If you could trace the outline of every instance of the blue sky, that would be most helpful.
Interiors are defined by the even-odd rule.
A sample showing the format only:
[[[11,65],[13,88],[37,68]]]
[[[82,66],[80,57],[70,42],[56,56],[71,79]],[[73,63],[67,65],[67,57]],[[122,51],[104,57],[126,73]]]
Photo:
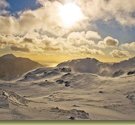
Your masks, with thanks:
[[[23,11],[29,9],[33,9],[31,10],[36,9],[41,6],[40,5],[40,4],[37,3],[36,0],[7,0],[7,1],[10,5],[10,7],[8,8],[11,13],[16,13],[20,11]]]
[[[125,43],[126,42],[134,42],[135,40],[135,27],[127,26],[123,26],[118,23],[114,20],[107,22],[105,22],[101,20],[99,21],[97,21],[96,24],[98,32],[100,33],[102,37],[110,36],[116,38],[121,42]]]

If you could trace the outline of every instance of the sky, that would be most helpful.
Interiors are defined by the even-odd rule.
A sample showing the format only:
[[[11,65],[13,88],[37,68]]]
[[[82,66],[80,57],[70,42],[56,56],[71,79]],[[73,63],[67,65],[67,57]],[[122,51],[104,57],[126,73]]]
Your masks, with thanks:
[[[135,55],[135,0],[71,0],[0,0],[0,56],[8,53],[12,53],[18,56],[26,57],[39,62],[45,65],[55,65],[63,61],[80,58],[95,58],[103,62],[117,62],[134,57]]]
[[[39,2],[38,4],[36,0],[18,0],[20,1],[16,0],[7,0],[7,2],[8,2],[10,6],[7,10],[14,14],[15,13],[22,11],[24,11],[30,9],[32,10],[37,9],[42,6],[40,4]]]

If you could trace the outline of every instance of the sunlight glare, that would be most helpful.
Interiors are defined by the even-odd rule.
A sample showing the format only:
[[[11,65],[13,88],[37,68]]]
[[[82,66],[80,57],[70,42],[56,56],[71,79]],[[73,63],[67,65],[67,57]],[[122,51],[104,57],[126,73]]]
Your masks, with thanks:
[[[82,20],[84,16],[79,6],[78,6],[74,3],[68,3],[66,4],[61,6],[59,11],[60,17],[62,21],[64,27],[68,28],[71,27],[76,23]]]

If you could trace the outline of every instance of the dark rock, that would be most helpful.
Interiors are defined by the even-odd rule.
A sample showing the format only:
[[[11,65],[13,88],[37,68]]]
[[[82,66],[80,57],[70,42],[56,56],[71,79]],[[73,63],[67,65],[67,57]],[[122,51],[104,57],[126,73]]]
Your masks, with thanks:
[[[9,103],[7,98],[2,94],[4,93],[1,93],[0,98],[0,107],[3,108],[8,108],[9,107]]]
[[[57,68],[55,68],[54,71],[59,72],[59,69]]]
[[[70,82],[66,81],[65,83],[65,87],[69,87],[70,86]]]
[[[9,101],[15,104],[24,105],[22,106],[27,106],[27,104],[31,101],[29,100],[28,100],[22,96],[19,95],[14,92],[6,90],[3,90],[2,93],[2,95],[6,97],[7,98],[9,99],[7,100],[11,100]]]
[[[99,93],[103,94],[104,92],[103,91],[99,91]]]
[[[54,112],[60,112],[62,110],[57,107],[54,108],[51,108],[51,111]]]
[[[72,75],[70,74],[72,73],[67,73],[62,76],[64,77]]]
[[[70,81],[65,81],[66,84],[70,84]]]
[[[64,80],[60,80],[62,79],[55,81],[59,84],[63,84],[64,82]]]
[[[123,75],[124,73],[124,71],[123,70],[119,70],[113,73],[113,77],[117,77]]]
[[[45,76],[47,73],[47,71],[42,72],[44,73]]]
[[[126,74],[129,75],[134,75],[135,73],[135,71],[130,71]]]
[[[80,119],[89,119],[89,113],[86,113],[86,112],[82,110],[73,109],[69,112],[73,115],[72,116],[76,117]]]
[[[45,81],[38,84],[38,85],[42,87],[46,87],[52,85],[54,83],[47,80],[45,80]]]
[[[74,105],[72,106],[74,107],[78,107],[80,106]]]
[[[75,117],[72,116],[68,119],[72,120],[75,120]]]
[[[46,76],[58,75],[59,73],[56,71],[49,71],[43,74]]]
[[[71,68],[63,67],[64,68],[60,68],[61,72],[71,72]]]
[[[135,103],[135,91],[128,93],[127,94],[126,98],[130,100],[134,105]]]
[[[31,72],[30,72],[24,76],[24,80],[29,80],[27,79],[35,78],[37,76]]]
[[[61,115],[65,114],[65,116],[71,116],[69,118],[70,120],[81,119],[86,120],[84,119],[89,119],[89,113],[86,112],[82,110],[73,109],[71,110],[64,110],[57,107],[56,108],[52,108],[51,111],[53,112],[63,114]]]

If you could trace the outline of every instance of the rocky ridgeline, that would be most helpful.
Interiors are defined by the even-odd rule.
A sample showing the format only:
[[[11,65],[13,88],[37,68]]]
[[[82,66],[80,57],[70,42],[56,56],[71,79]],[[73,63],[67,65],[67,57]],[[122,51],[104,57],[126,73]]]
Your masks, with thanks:
[[[64,110],[57,107],[56,108],[52,108],[51,111],[52,112],[58,113],[61,114],[65,114],[65,117],[66,115],[68,119],[71,120],[89,120],[90,118],[89,113],[86,112],[82,110],[73,109],[71,110]]]
[[[66,74],[71,72],[71,68],[65,67],[58,67],[54,68],[40,68],[30,72],[24,75],[23,79],[19,80],[20,81],[35,80],[43,79],[48,77],[52,77],[60,75],[61,73],[65,73]]]

